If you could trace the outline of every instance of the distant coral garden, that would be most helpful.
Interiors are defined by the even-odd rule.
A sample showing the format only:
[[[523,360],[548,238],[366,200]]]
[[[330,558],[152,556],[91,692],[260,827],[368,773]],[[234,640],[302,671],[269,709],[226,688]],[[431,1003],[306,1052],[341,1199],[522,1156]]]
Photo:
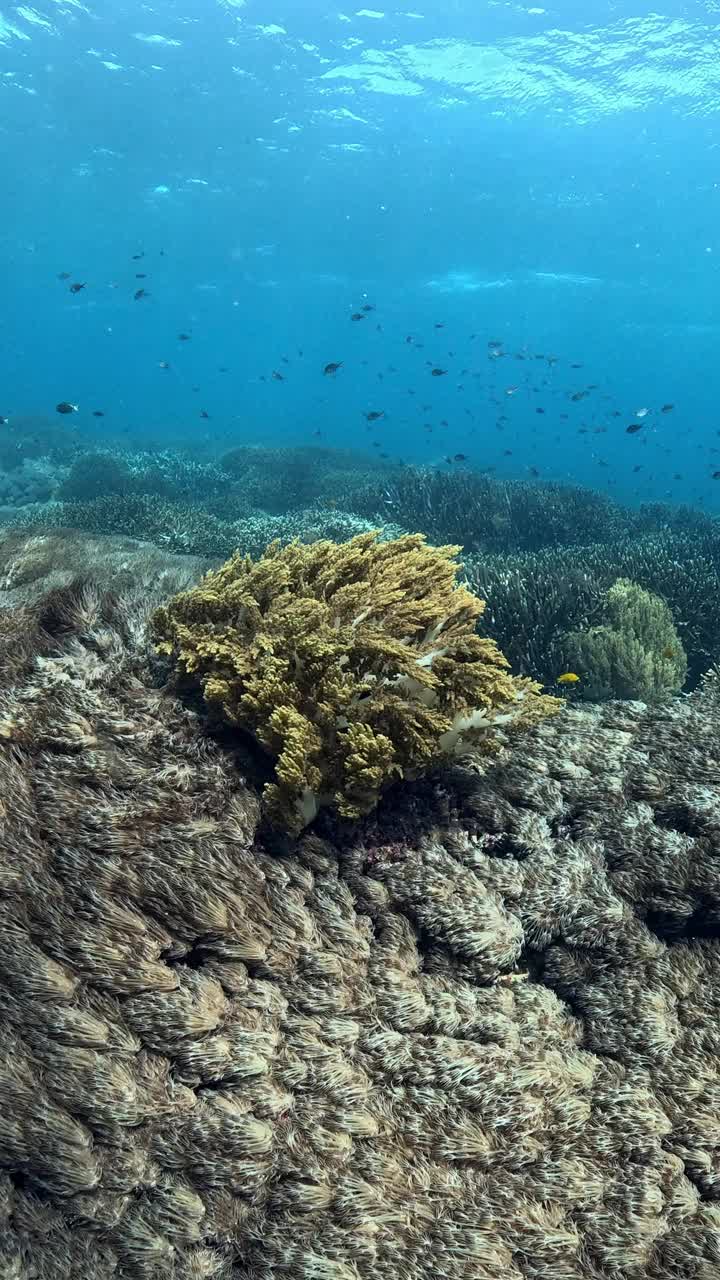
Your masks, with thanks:
[[[572,670],[580,679],[562,691],[570,699],[649,698],[692,688],[720,656],[720,522],[693,510],[652,504],[631,511],[597,492],[552,483],[505,481],[466,468],[447,470],[394,465],[360,452],[322,447],[241,445],[215,456],[165,449],[139,451],[120,444],[99,451],[71,438],[59,447],[56,433],[31,421],[0,449],[0,522],[7,527],[41,530],[72,528],[94,534],[125,535],[173,552],[200,556],[210,568],[236,552],[258,558],[271,542],[330,540],[339,544],[375,529],[384,540],[419,532],[435,545],[461,546],[464,581],[487,605],[479,625],[482,633],[496,642],[516,673],[552,687],[562,672]]]

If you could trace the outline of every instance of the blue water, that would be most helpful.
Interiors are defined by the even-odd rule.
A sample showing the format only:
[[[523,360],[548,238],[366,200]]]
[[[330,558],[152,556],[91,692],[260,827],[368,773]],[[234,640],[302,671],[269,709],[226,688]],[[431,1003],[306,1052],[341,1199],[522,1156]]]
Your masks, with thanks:
[[[164,0],[153,5],[121,0],[44,2],[0,9],[3,306],[0,324],[0,414],[51,417],[61,436],[68,422],[53,412],[61,399],[79,404],[72,421],[91,439],[169,440],[220,450],[235,442],[354,443],[412,461],[439,462],[457,452],[504,477],[533,475],[594,485],[623,500],[661,499],[720,509],[720,463],[718,270],[720,263],[720,4],[714,0],[521,3],[431,0],[364,7],[307,0]],[[487,358],[491,340],[503,341],[504,359]],[[386,415],[368,431],[364,414],[374,409]],[[581,403],[568,398],[589,383],[596,387]],[[321,372],[328,361],[344,362],[335,377]],[[557,364],[514,357],[556,356]]]

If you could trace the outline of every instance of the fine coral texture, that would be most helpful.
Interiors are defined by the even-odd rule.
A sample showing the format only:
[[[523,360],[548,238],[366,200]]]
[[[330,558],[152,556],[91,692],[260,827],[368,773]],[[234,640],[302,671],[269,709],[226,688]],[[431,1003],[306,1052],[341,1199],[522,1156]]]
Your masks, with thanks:
[[[324,805],[346,818],[356,818],[375,807],[381,790],[396,779],[415,777],[448,753],[456,753],[498,724],[532,720],[555,709],[554,700],[539,696],[539,685],[513,677],[495,642],[475,632],[485,604],[465,588],[456,585],[458,547],[429,547],[421,535],[407,535],[382,544],[373,531],[340,546],[326,540],[309,545],[273,543],[256,563],[238,554],[154,614],[153,629],[160,651],[175,656],[182,676],[199,681],[207,703],[219,709],[226,720],[253,735],[276,762],[276,778],[264,789],[265,810],[273,822],[291,832],[300,831]]]
[[[150,549],[124,547],[136,590],[118,595],[119,546],[103,551],[93,538],[84,557],[113,587],[72,584],[35,596],[4,623],[0,662],[0,1013],[0,1277],[33,1280],[717,1280],[720,1056],[720,750],[717,672],[694,695],[657,704],[577,705],[538,726],[476,774],[466,763],[404,787],[367,819],[324,840],[313,832],[271,854],[258,827],[258,804],[225,744],[212,739],[177,698],[160,689],[145,626],[162,570],[177,591],[183,565]],[[2,573],[23,549],[15,543],[0,552]]]
[[[607,593],[605,603],[606,623],[568,635],[565,641],[569,664],[581,671],[585,680],[585,693],[592,701],[615,697],[633,699],[654,700],[679,692],[687,677],[687,660],[668,605],[658,596],[627,579],[619,579]]]

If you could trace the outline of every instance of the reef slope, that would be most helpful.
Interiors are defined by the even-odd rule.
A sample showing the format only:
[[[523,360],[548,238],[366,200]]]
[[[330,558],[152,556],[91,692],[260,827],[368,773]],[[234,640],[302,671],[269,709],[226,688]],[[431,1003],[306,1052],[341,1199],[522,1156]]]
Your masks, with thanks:
[[[125,541],[123,574],[95,551],[71,552],[83,573],[57,577],[61,554],[23,586],[12,566],[30,551],[17,540],[0,548],[1,584],[17,607],[0,614],[0,1274],[22,1280],[233,1277],[239,1280],[653,1280],[712,1280],[720,1264],[718,1104],[720,1088],[720,695],[712,680],[696,693],[651,709],[635,702],[573,708],[524,737],[504,760],[467,767],[394,792],[362,825],[326,825],[296,842],[271,846],[260,827],[257,794],[231,744],[208,737],[196,714],[165,693],[144,629],[149,610],[200,569]]]

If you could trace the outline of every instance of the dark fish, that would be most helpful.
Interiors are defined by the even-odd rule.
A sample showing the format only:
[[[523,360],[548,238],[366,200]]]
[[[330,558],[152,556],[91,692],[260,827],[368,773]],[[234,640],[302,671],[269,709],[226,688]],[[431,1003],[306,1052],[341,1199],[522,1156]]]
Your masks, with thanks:
[[[351,321],[357,322],[362,320],[366,317],[360,312],[356,312],[351,315]]]
[[[660,408],[662,413],[668,413],[674,409],[674,404],[669,403],[664,405]]]
[[[364,414],[365,417],[368,422],[373,422],[384,417],[384,411],[371,411]]]
[[[142,259],[145,255],[144,256],[144,251],[141,252],[137,254],[133,255],[132,254],[132,259],[136,261]]]
[[[286,363],[284,364],[289,364],[290,362],[288,358],[284,356],[281,357],[281,362]]]
[[[57,276],[58,279],[64,281],[70,279],[70,272],[60,272]]]
[[[343,364],[343,362],[330,362],[324,367],[323,371],[324,375],[331,375],[336,373]]]
[[[412,336],[413,335],[407,335],[405,339],[406,344],[412,344],[414,340]]]
[[[144,297],[148,296],[147,291],[141,287],[135,291],[134,296],[134,300],[139,300]]]
[[[104,411],[98,410],[94,410],[92,416],[93,416],[97,418],[101,418],[105,416]]]
[[[135,276],[136,279],[143,279],[147,278],[147,277],[146,273],[136,273]]]
[[[541,415],[545,414],[545,412],[544,408],[536,407],[535,412],[537,414]]]
[[[361,309],[364,313],[368,313],[372,312],[377,308],[372,304],[364,304]]]
[[[56,411],[59,413],[64,415],[73,413],[78,411],[78,406],[68,402],[59,402],[56,406]]]
[[[467,455],[460,453],[455,453],[453,460],[456,462],[463,462],[467,460]]]
[[[186,333],[179,333],[177,336],[179,341],[187,341],[191,339],[191,335]]]
[[[644,424],[642,422],[630,424],[626,429],[626,433],[633,434],[641,430]]]
[[[449,371],[436,367],[431,370],[431,376],[437,377],[445,375]]]
[[[210,417],[209,413],[204,409],[201,409],[200,413],[200,417],[203,419],[209,419]]]
[[[277,381],[281,381],[281,382],[286,380],[284,376],[278,371],[274,370],[272,373],[272,379]]]
[[[642,464],[638,464],[633,467],[633,473],[635,473],[639,472],[642,468]]]
[[[441,329],[445,327],[443,322],[439,322],[441,323],[437,323],[434,325],[435,329]]]
[[[589,393],[586,391],[579,391],[572,394],[570,398],[574,402],[578,402],[586,398]]]
[[[75,282],[69,286],[69,291],[74,294],[76,294],[83,290],[86,286],[85,282]]]
[[[712,473],[711,479],[716,480],[720,479],[720,470],[717,470]]]

